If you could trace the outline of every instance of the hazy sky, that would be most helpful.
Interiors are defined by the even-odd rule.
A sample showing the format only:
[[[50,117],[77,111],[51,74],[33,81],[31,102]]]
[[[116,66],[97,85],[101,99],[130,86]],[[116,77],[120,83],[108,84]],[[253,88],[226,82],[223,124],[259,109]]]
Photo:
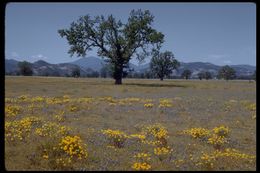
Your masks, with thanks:
[[[67,53],[69,46],[66,39],[59,36],[57,30],[69,27],[71,22],[77,20],[80,16],[88,14],[92,16],[113,14],[116,18],[124,22],[126,21],[132,9],[136,9],[149,10],[155,16],[153,26],[165,35],[165,41],[162,50],[168,50],[173,52],[177,60],[184,62],[193,62],[200,61],[213,63],[217,65],[245,64],[256,65],[256,5],[252,3],[8,3],[6,7],[5,26],[5,55],[7,59],[26,60],[32,62],[41,59],[51,63],[57,63],[68,62],[76,60],[76,56],[72,57]],[[87,56],[97,56],[95,51],[87,52]]]

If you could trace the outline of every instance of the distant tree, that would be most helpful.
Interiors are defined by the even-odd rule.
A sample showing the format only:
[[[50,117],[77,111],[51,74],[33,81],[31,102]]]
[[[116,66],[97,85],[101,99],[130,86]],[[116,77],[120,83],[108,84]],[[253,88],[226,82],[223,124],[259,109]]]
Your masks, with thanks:
[[[253,76],[253,78],[256,82],[256,70],[255,69]]]
[[[71,76],[76,78],[80,77],[80,69],[78,68],[74,68],[72,71]]]
[[[139,76],[140,76],[138,72],[134,72],[133,74],[133,78],[139,78]]]
[[[15,72],[14,70],[14,75],[18,76],[21,75],[20,70],[16,70]]]
[[[204,74],[206,80],[211,79],[212,79],[212,74],[210,72],[206,71]]]
[[[133,71],[135,70],[129,66],[131,65],[128,63],[124,66],[123,71],[122,77],[125,78],[129,75],[128,74],[132,72]]]
[[[191,75],[191,71],[187,69],[185,69],[182,74],[181,76],[183,76],[181,77],[187,79],[185,80],[189,79]]]
[[[99,76],[99,72],[98,71],[94,71],[90,73],[86,76],[89,77],[94,78],[98,78]]]
[[[229,80],[237,78],[236,77],[236,73],[234,69],[227,65],[225,66],[224,66],[219,70],[218,75],[220,79],[224,78],[225,80]]]
[[[19,62],[18,64],[19,70],[21,75],[28,76],[32,76],[33,75],[32,64],[26,61],[22,61],[24,62]]]
[[[205,72],[200,72],[198,73],[198,77],[201,81],[204,77],[205,79]]]
[[[57,76],[57,77],[61,76],[60,72],[58,70],[54,70],[50,75],[51,76]]]
[[[140,73],[140,78],[144,79],[145,77],[144,73]]]
[[[70,46],[70,50],[68,52],[72,57],[74,53],[80,56],[85,56],[87,51],[91,50],[94,47],[98,48],[98,56],[103,57],[107,57],[112,65],[113,72],[113,76],[115,80],[115,84],[122,84],[123,70],[126,64],[136,55],[137,59],[142,60],[146,58],[152,51],[154,47],[158,47],[162,44],[164,40],[164,36],[161,32],[157,32],[152,26],[152,24],[154,17],[149,10],[142,11],[141,9],[139,10],[132,10],[126,24],[123,24],[120,20],[116,20],[112,14],[106,18],[103,15],[92,18],[88,15],[80,17],[77,21],[72,23],[69,29],[63,29],[58,31],[61,37],[66,37]]]
[[[50,75],[48,71],[44,71],[41,75],[44,76],[49,76]]]
[[[153,74],[150,70],[146,70],[144,73],[144,77],[148,79],[153,78]]]
[[[133,78],[134,74],[134,72],[135,72],[133,68],[129,68],[127,75],[128,78]]]
[[[172,70],[177,69],[180,65],[180,64],[175,58],[172,52],[168,51],[166,51],[162,53],[156,52],[154,53],[150,63],[150,68],[153,74],[160,78],[161,82],[164,78],[164,77],[172,73]]]

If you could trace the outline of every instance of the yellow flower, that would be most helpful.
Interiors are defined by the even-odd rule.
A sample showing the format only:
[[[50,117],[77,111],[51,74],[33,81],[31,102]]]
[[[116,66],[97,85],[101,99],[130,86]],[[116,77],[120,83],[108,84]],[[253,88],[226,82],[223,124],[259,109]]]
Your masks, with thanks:
[[[151,108],[155,105],[152,103],[147,103],[143,105],[145,106],[143,107],[147,108]]]
[[[61,145],[61,149],[71,157],[77,157],[78,159],[82,159],[82,157],[87,158],[88,153],[87,152],[85,148],[84,150],[84,145],[80,137],[76,136],[67,136],[63,138],[59,144],[60,147]]]
[[[47,155],[43,155],[44,160],[45,159],[48,159],[50,157]]]
[[[220,125],[222,126],[217,127],[216,126],[213,130],[214,133],[220,136],[225,136],[223,137],[227,136],[230,131],[228,127],[223,126],[225,125]]]
[[[227,141],[225,137],[223,136],[219,136],[215,134],[214,134],[208,139],[208,143],[215,145],[220,145],[226,143],[227,143]]]
[[[134,170],[147,170],[151,169],[151,165],[145,162],[142,163],[138,162],[136,163],[134,163],[132,167]]]
[[[183,132],[184,134],[188,134],[190,135],[194,138],[201,138],[206,137],[210,135],[210,131],[204,128],[192,128],[188,130],[184,130]]]
[[[165,155],[170,153],[174,150],[170,149],[170,147],[156,147],[158,148],[154,148],[154,154],[157,155]]]

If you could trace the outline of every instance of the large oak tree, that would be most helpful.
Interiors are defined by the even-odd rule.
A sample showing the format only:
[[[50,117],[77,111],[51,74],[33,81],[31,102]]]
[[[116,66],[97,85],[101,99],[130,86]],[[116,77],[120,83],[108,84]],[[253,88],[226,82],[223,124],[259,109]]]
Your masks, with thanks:
[[[86,52],[92,50],[93,46],[94,47],[98,48],[98,55],[109,60],[113,67],[113,76],[115,80],[115,84],[122,84],[123,70],[130,60],[132,58],[135,56],[138,60],[142,60],[150,54],[152,50],[156,49],[161,46],[164,40],[164,35],[160,32],[156,31],[152,26],[152,24],[154,17],[148,10],[143,11],[139,9],[140,10],[132,10],[126,24],[124,24],[119,20],[117,20],[111,15],[106,18],[103,15],[92,18],[88,15],[80,17],[76,22],[72,22],[69,29],[62,29],[58,31],[61,37],[66,37],[70,46],[69,52],[72,57],[75,53],[78,56],[86,56]]]

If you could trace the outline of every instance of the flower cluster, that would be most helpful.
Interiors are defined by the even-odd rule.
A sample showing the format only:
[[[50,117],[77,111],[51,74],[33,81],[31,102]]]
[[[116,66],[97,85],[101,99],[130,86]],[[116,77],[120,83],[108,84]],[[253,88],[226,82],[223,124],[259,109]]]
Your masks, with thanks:
[[[29,96],[27,95],[22,95],[18,97],[18,100],[23,101],[28,101],[29,100]]]
[[[214,134],[209,138],[208,139],[208,143],[212,144],[212,145],[220,147],[219,146],[225,143],[227,143],[227,139],[223,136],[219,136],[219,135]]]
[[[155,105],[152,103],[147,103],[143,105],[145,106],[143,107],[147,108],[151,108]]]
[[[87,158],[88,154],[85,148],[85,145],[87,144],[84,144],[79,136],[67,136],[63,138],[59,144],[61,150],[62,150],[72,158],[79,158],[77,159]]]
[[[223,125],[221,125],[221,126],[213,128],[214,129],[210,130],[203,128],[192,128],[188,130],[184,130],[182,133],[190,135],[194,138],[199,138],[204,140],[208,142],[208,143],[213,145],[216,149],[220,149],[220,148],[223,144],[228,143],[227,137],[230,131],[231,130],[227,127]]]
[[[179,168],[184,162],[184,160],[182,159],[176,159],[178,160],[174,160],[173,163],[175,164],[176,168]]]
[[[132,138],[136,138],[142,140],[143,140],[147,137],[145,135],[141,134],[132,134],[127,137]]]
[[[170,107],[174,106],[172,105],[172,101],[169,99],[160,99],[160,101],[159,108]]]
[[[154,148],[154,154],[159,156],[162,155],[166,155],[172,152],[174,150],[172,149],[168,146],[169,147],[160,147]]]
[[[210,130],[203,128],[192,128],[188,130],[184,130],[183,133],[186,134],[190,135],[194,138],[201,138],[208,137],[210,134]]]
[[[11,116],[14,117],[18,115],[21,111],[21,106],[12,105],[14,106],[10,105],[6,105],[8,106],[5,106],[5,113],[7,117]]]
[[[230,131],[228,127],[223,126],[225,125],[220,125],[222,126],[216,127],[214,128],[213,131],[216,135],[224,137],[226,137]]]
[[[216,158],[221,157],[232,157],[234,159],[244,159],[251,160],[256,158],[255,156],[242,153],[235,149],[227,148],[223,151],[216,150],[213,154]]]
[[[65,120],[64,115],[64,111],[61,111],[59,112],[54,115],[55,119],[59,122],[63,122]]]
[[[41,119],[37,117],[31,116],[32,117],[27,117],[22,119],[18,121],[14,121],[8,122],[5,123],[5,139],[8,140],[14,141],[16,139],[22,140],[26,137],[29,137],[30,132],[32,128],[32,125],[35,124],[39,123],[41,120]]]
[[[148,153],[137,153],[134,157],[138,159],[151,160],[151,155]]]
[[[113,98],[110,96],[108,97],[103,97],[99,98],[99,100],[104,101],[111,103],[116,103],[117,101]]]
[[[135,170],[147,170],[151,169],[151,166],[149,162],[151,159],[151,155],[149,153],[145,153],[141,152],[143,153],[138,153],[133,157],[138,160],[132,165],[132,168]]]
[[[33,98],[30,100],[33,102],[41,102],[45,101],[45,98],[43,97],[38,96]]]
[[[245,107],[250,111],[256,111],[256,104],[254,103],[250,104],[249,104]]]
[[[250,162],[252,162],[254,161],[256,157],[255,156],[242,153],[235,149],[228,148],[222,151],[218,150],[216,150],[210,154],[203,153],[201,157],[200,156],[200,161],[197,163],[195,164],[198,166],[202,166],[207,168],[208,169],[212,169],[216,162],[218,161],[222,162],[221,159],[230,158],[233,160],[246,160]],[[231,164],[230,162],[229,164]]]
[[[143,133],[146,137],[146,139],[141,141],[144,143],[152,145],[162,145],[162,143],[163,141],[166,145],[167,141],[166,138],[168,138],[167,131],[161,124],[156,124],[152,125],[144,126],[142,129],[142,135]]]
[[[79,98],[76,100],[80,103],[84,103],[82,102],[87,103],[92,103],[94,100],[94,98],[89,97],[85,97],[83,98]]]
[[[36,128],[35,131],[36,134],[42,137],[53,137],[58,135],[62,135],[63,136],[68,134],[71,129],[65,126],[60,126],[59,124],[52,122],[47,122],[43,124],[40,128]]]
[[[134,163],[132,167],[134,170],[139,170],[137,171],[142,170],[150,170],[151,169],[151,165],[145,162],[143,163],[138,162]]]
[[[79,108],[77,106],[73,105],[72,104],[69,108],[69,109],[71,112],[75,112],[79,110]]]
[[[208,169],[212,169],[214,165],[214,161],[216,160],[216,156],[215,158],[214,155],[210,155],[205,153],[203,153],[201,157],[200,156],[201,161],[197,163],[196,162],[196,166],[203,166],[207,168]]]
[[[120,148],[123,147],[124,143],[128,137],[125,133],[118,130],[114,130],[109,129],[105,130],[101,130],[104,135],[108,136],[111,143],[113,145],[116,147]]]
[[[148,139],[143,141],[145,143],[149,144],[153,144],[157,145],[166,146],[167,142],[168,134],[168,132],[166,128],[160,124],[155,124],[153,125],[149,125],[143,128],[142,130],[144,134],[144,135],[148,137]]]

